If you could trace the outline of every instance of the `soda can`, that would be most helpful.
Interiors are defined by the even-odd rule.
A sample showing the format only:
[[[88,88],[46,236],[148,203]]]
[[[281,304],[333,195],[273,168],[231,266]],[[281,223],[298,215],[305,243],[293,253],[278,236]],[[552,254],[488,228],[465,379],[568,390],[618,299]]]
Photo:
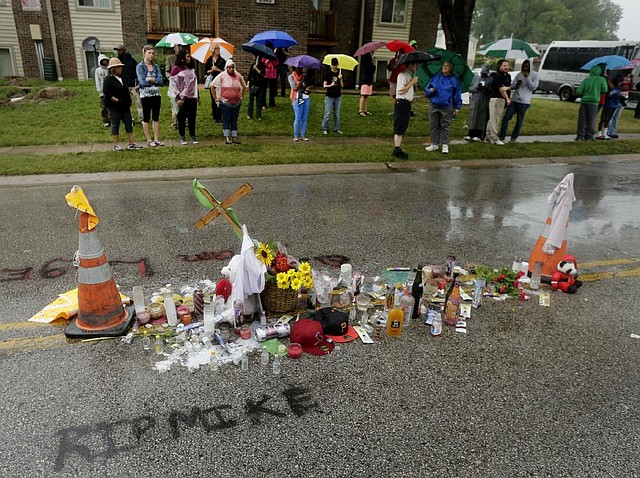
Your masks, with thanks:
[[[263,326],[256,328],[255,333],[256,339],[261,342],[273,338],[279,338],[286,337],[290,335],[291,328],[289,324],[278,324],[270,326]]]

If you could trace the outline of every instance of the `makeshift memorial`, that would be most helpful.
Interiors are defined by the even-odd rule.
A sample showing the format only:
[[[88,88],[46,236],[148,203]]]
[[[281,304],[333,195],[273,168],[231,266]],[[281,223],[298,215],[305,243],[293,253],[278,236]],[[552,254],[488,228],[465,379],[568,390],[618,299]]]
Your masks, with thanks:
[[[294,310],[298,302],[298,294],[301,289],[308,289],[314,286],[311,266],[306,262],[300,262],[288,254],[283,244],[274,242],[264,243],[260,241],[255,253],[259,261],[266,266],[264,290],[261,295],[263,308],[267,311],[275,313],[284,313]]]
[[[335,342],[340,342],[342,343],[354,341],[358,336],[356,330],[349,323],[349,318],[346,313],[336,308],[322,308],[316,312],[315,318],[322,326],[324,333],[327,337]]]
[[[325,337],[321,323],[317,321],[306,319],[300,319],[291,327],[291,342],[300,344],[304,352],[314,355],[326,355],[333,351],[335,345],[333,341]]]

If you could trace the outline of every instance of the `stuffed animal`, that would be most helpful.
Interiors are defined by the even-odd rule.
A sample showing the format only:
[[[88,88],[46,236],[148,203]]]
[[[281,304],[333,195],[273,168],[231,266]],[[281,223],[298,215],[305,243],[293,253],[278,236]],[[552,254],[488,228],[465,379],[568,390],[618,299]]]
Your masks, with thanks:
[[[558,264],[557,269],[554,273],[551,279],[552,290],[559,290],[566,293],[575,293],[579,287],[581,287],[583,283],[578,279],[577,261],[573,255],[566,255]]]

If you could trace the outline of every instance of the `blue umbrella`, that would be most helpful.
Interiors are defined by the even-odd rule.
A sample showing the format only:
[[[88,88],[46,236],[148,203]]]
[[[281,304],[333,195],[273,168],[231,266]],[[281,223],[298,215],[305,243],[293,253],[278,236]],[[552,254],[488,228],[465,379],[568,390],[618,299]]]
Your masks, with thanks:
[[[289,47],[297,45],[297,41],[287,33],[282,31],[274,30],[267,30],[269,31],[264,31],[257,34],[252,38],[251,38],[250,42],[265,44],[269,42],[274,48],[283,47]]]
[[[610,70],[621,69],[627,67],[632,63],[628,59],[622,56],[618,55],[608,55],[606,56],[598,57],[591,60],[582,66],[581,70],[589,71],[594,66],[602,64],[606,64],[606,69]]]
[[[284,63],[291,66],[301,68],[321,69],[321,64],[320,60],[314,57],[307,55],[298,55],[287,58]]]
[[[277,58],[274,52],[271,48],[267,47],[263,44],[251,42],[246,43],[242,44],[242,50],[255,55],[269,58],[273,59]]]

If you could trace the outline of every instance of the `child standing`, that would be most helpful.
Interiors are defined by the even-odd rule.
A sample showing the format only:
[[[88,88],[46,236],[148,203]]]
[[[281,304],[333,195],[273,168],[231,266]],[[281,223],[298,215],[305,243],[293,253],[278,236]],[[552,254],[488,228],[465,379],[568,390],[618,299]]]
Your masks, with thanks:
[[[107,107],[106,107],[103,89],[104,80],[108,75],[109,72],[107,67],[109,59],[105,54],[99,54],[98,61],[99,65],[96,69],[94,74],[96,89],[99,95],[101,119],[104,127],[110,127],[110,119]]]

